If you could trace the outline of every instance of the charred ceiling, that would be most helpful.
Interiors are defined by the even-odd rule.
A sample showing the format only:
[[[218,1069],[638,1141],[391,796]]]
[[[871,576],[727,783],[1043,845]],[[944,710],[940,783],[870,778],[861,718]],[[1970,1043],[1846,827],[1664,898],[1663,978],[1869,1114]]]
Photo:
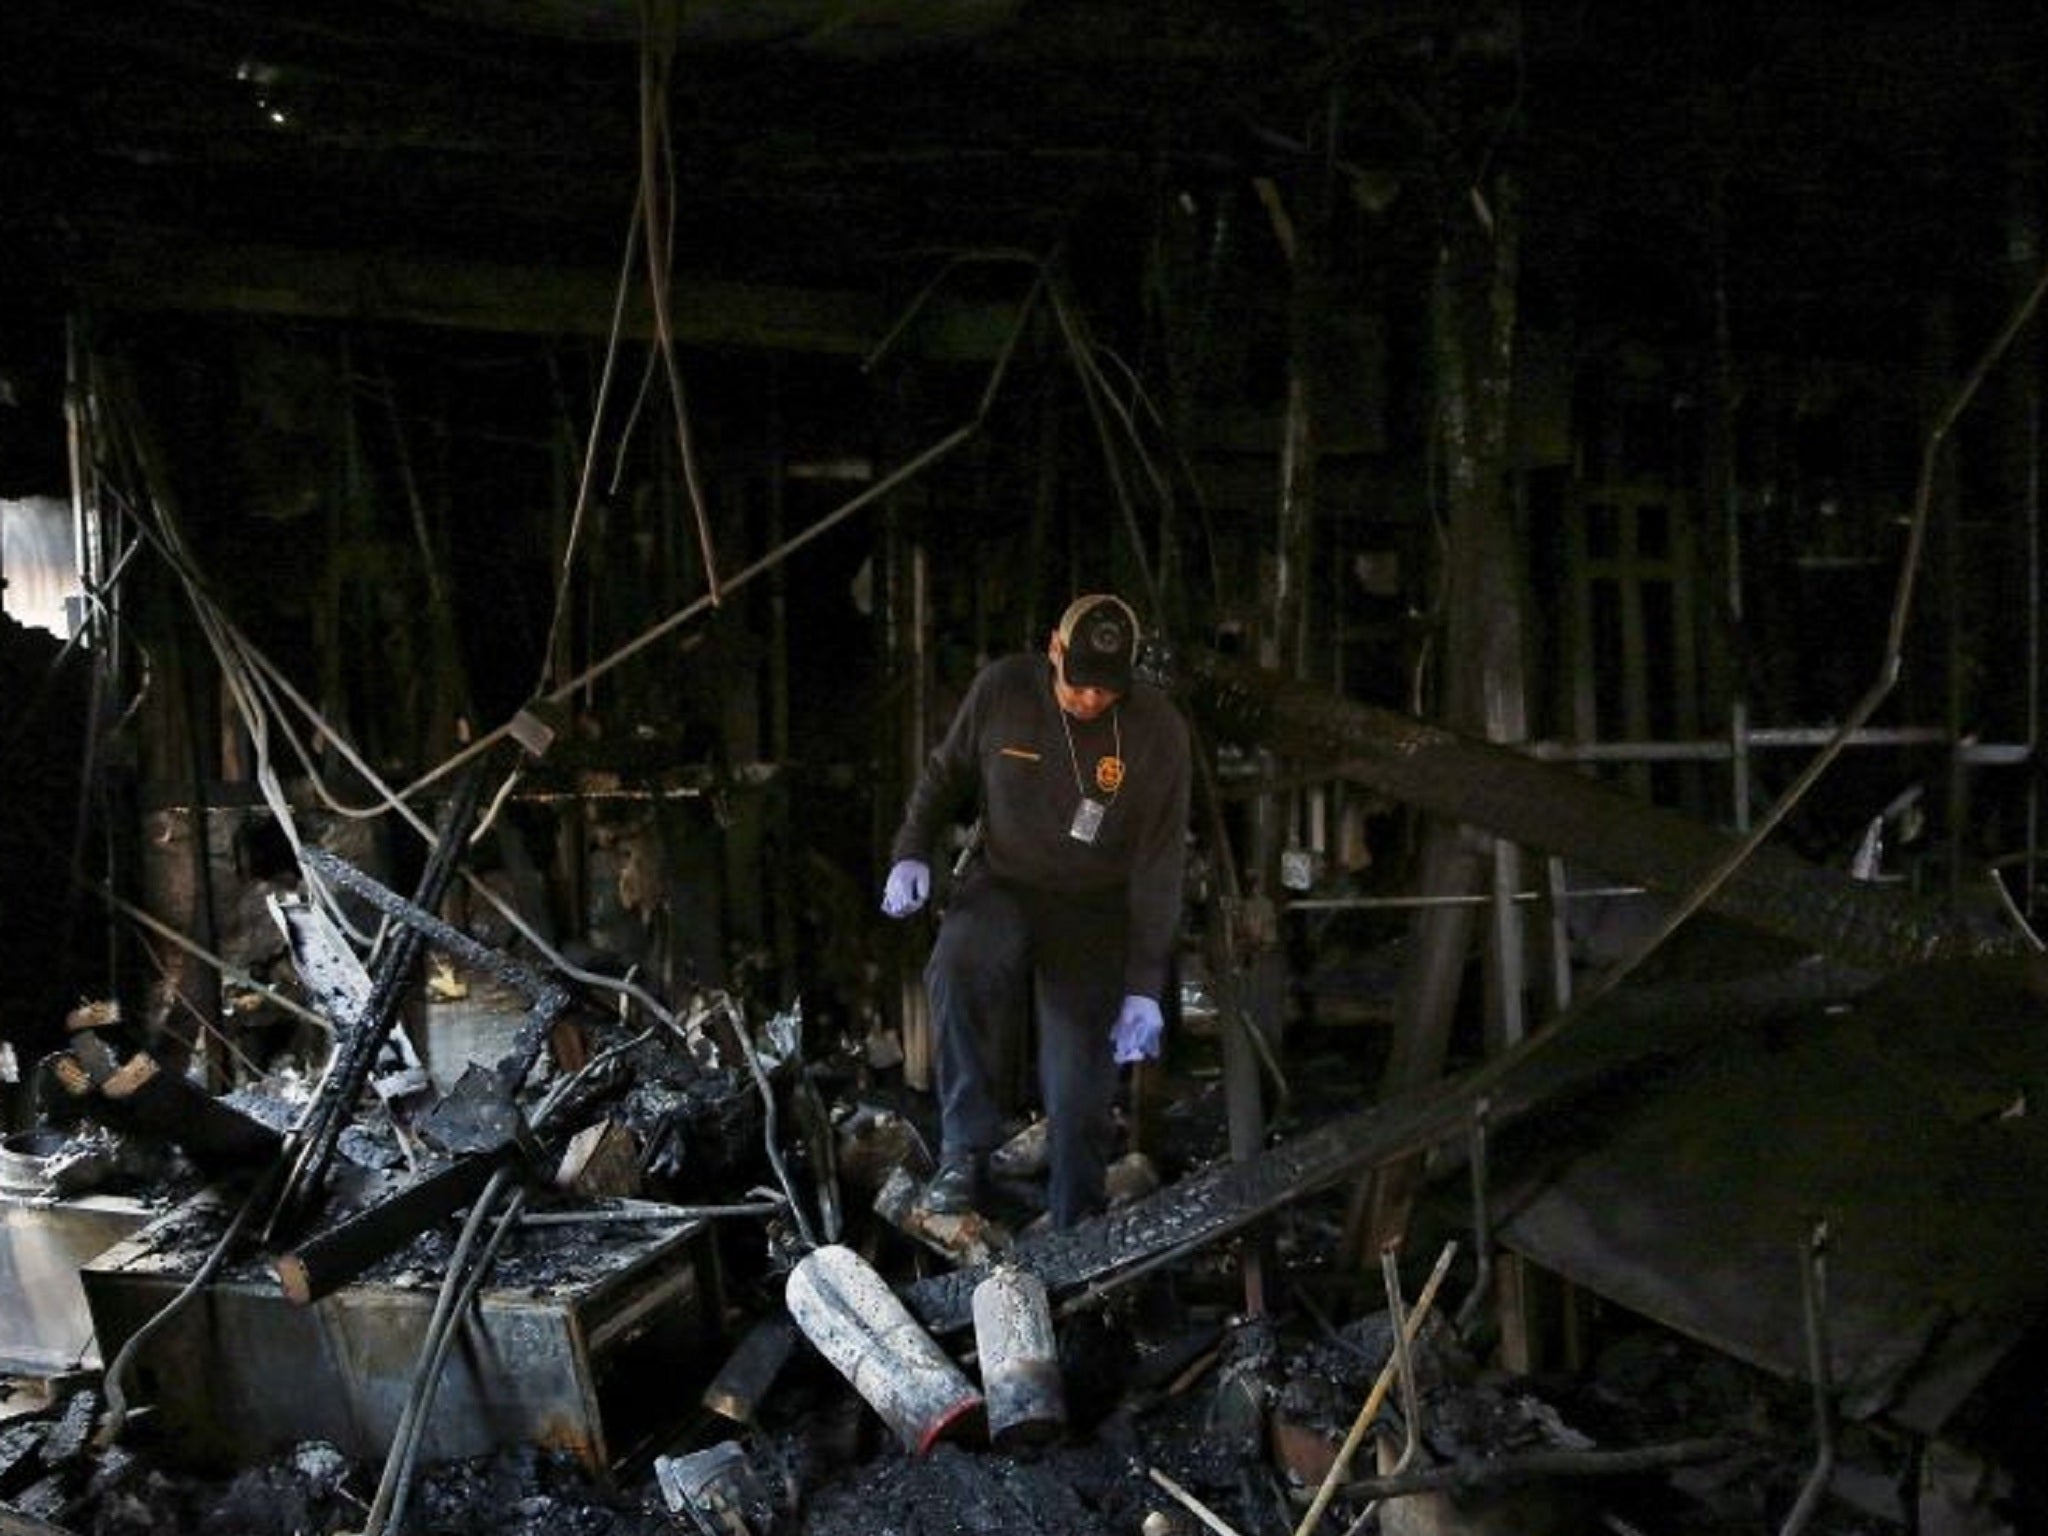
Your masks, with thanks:
[[[2041,40],[2025,10],[2003,7],[1567,7],[980,4],[529,6],[379,3],[348,8],[23,0],[5,18],[11,68],[1,180],[52,277],[112,237],[414,254],[609,269],[642,166],[642,39],[659,47],[678,271],[873,289],[939,250],[1088,243],[1105,205],[1195,195],[1258,176],[1336,175],[1356,203],[1374,208],[1441,172],[1453,187],[1493,159],[1527,179],[1534,252],[1552,227],[1573,241],[1588,294],[1613,293],[1615,275],[1637,308],[1700,302],[1719,218],[1732,304],[1779,295],[1788,265],[1801,298],[1824,318],[1903,302],[1901,288],[1951,275],[1973,223],[1999,223],[2010,158],[2034,138],[2028,82]]]

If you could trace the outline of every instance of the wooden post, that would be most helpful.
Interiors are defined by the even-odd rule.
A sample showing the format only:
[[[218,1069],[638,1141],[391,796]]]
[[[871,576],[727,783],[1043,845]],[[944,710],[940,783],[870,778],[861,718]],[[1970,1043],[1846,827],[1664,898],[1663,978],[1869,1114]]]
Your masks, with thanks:
[[[1443,440],[1450,512],[1449,595],[1446,621],[1444,714],[1451,727],[1500,742],[1527,736],[1522,643],[1522,574],[1505,486],[1509,470],[1508,430],[1517,265],[1516,225],[1511,189],[1502,177],[1489,184],[1484,223],[1462,193],[1446,202],[1443,248],[1431,302],[1439,432]],[[1456,897],[1492,890],[1481,950],[1488,979],[1488,1038],[1496,1050],[1516,1043],[1521,1015],[1522,918],[1510,899],[1520,871],[1514,853],[1467,829],[1434,823],[1426,835],[1422,882],[1424,896]],[[1427,904],[1415,919],[1416,940],[1403,988],[1385,1090],[1392,1097],[1438,1078],[1444,1069],[1473,925],[1470,906]],[[1418,1172],[1413,1162],[1389,1166],[1354,1197],[1346,1235],[1347,1260],[1359,1262],[1404,1230]],[[1456,166],[1445,166],[1445,187],[1465,187]]]

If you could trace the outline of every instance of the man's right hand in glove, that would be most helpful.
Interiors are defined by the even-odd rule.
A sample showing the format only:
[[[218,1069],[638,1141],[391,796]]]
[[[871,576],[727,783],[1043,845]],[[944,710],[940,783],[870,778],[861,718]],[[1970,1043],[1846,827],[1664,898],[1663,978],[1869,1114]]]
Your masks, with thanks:
[[[929,896],[931,883],[929,864],[915,859],[902,859],[893,864],[886,881],[881,906],[882,913],[893,918],[907,917],[922,908]]]

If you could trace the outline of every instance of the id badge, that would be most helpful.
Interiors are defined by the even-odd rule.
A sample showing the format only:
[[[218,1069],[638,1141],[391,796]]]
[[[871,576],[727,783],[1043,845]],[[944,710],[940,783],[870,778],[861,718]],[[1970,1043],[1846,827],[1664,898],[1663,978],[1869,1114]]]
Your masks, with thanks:
[[[1069,830],[1070,837],[1085,844],[1092,844],[1096,839],[1106,811],[1104,803],[1084,796],[1078,803]]]

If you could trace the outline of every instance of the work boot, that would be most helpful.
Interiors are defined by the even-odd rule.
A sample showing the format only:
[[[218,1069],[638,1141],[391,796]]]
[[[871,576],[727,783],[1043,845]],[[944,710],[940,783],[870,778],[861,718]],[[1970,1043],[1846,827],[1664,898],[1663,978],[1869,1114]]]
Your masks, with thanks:
[[[943,1157],[937,1170],[925,1186],[920,1202],[924,1210],[934,1215],[959,1215],[974,1211],[981,1197],[980,1157],[972,1153],[951,1153]]]

